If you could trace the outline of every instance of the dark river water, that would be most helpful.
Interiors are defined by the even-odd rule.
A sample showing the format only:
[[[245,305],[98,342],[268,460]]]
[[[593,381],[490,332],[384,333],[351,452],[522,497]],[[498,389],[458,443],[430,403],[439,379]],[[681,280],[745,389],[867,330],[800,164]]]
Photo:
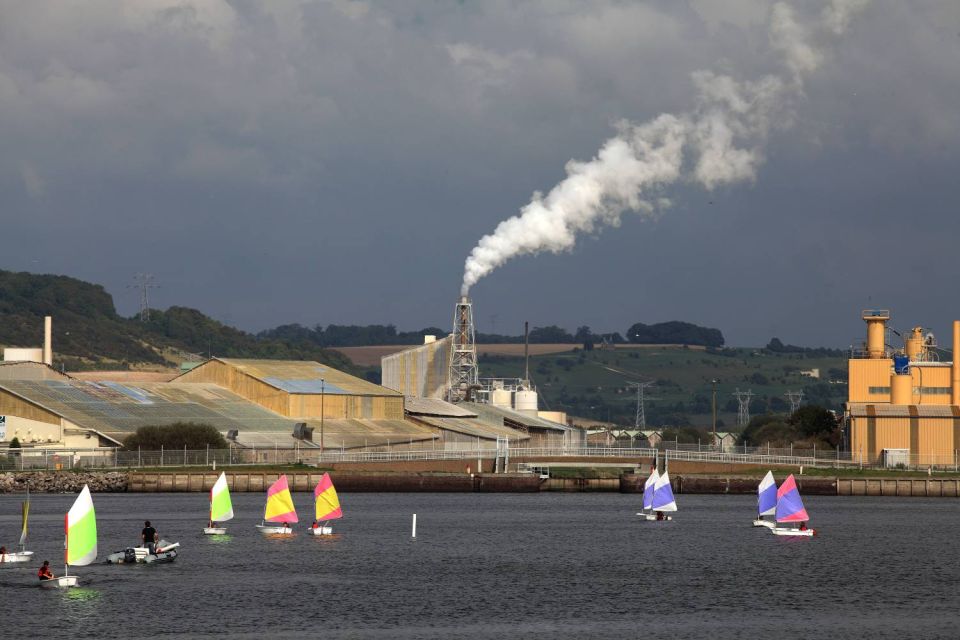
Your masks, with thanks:
[[[635,518],[640,496],[605,494],[341,494],[345,515],[332,538],[265,539],[253,527],[262,512],[261,495],[234,495],[235,518],[223,540],[200,535],[206,516],[206,494],[96,494],[100,557],[138,541],[143,519],[150,518],[164,538],[182,543],[181,555],[174,564],[154,566],[100,565],[76,568],[83,588],[46,591],[36,587],[35,571],[43,558],[62,571],[63,515],[73,496],[34,495],[30,544],[38,559],[26,569],[0,569],[0,637],[117,638],[432,638],[503,639],[522,638],[953,638],[960,637],[960,501],[946,499],[806,497],[805,502],[819,537],[790,540],[750,526],[755,502],[752,496],[678,496],[681,510],[671,523],[647,523]],[[13,546],[18,535],[20,496],[0,496],[0,543]],[[310,493],[294,495],[302,520],[310,515]],[[418,513],[418,538],[410,539],[411,513]]]

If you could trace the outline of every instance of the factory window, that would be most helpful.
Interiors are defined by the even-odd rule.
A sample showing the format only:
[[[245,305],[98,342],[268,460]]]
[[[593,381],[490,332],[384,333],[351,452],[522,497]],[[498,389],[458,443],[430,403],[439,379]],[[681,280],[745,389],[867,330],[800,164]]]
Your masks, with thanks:
[[[927,395],[951,395],[951,387],[915,387],[913,391],[914,394]]]
[[[890,386],[872,386],[868,388],[868,394],[890,394],[891,390]]]

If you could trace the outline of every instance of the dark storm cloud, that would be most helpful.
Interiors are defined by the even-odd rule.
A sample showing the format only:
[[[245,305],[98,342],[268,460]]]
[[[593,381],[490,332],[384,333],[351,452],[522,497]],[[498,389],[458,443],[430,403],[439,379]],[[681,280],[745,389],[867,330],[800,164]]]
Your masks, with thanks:
[[[0,197],[5,241],[0,268],[65,273],[104,283],[128,313],[137,299],[125,286],[137,271],[152,271],[164,288],[155,291],[156,303],[191,305],[252,330],[281,323],[395,322],[405,328],[448,324],[466,256],[481,236],[561,179],[568,159],[590,160],[621,117],[640,122],[689,109],[696,92],[689,74],[703,68],[751,81],[781,64],[768,36],[769,2],[558,2],[408,3],[133,0],[126,2],[0,2]],[[792,126],[772,134],[754,182],[707,191],[688,183],[670,188],[671,209],[654,222],[628,216],[621,227],[579,240],[572,254],[519,258],[481,281],[473,291],[482,330],[495,313],[500,332],[530,321],[622,331],[631,323],[679,318],[721,327],[732,344],[760,344],[775,334],[790,342],[842,345],[859,336],[861,306],[890,306],[899,325],[925,323],[942,332],[960,310],[953,301],[960,110],[960,7],[955,3],[875,1],[853,19],[844,35],[821,48],[823,60],[791,107]],[[796,3],[799,22],[818,19],[823,5]]]

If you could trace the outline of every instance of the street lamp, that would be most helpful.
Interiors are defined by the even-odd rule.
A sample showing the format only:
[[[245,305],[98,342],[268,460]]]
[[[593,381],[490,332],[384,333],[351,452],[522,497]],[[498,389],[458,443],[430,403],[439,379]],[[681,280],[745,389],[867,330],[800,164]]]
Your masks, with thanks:
[[[718,446],[717,433],[717,411],[716,402],[717,386],[718,380],[713,378],[712,383],[712,425],[714,441],[714,445]]]
[[[321,414],[320,437],[320,454],[322,457],[324,450],[324,417],[325,412],[324,408],[325,388],[325,380],[321,377]]]

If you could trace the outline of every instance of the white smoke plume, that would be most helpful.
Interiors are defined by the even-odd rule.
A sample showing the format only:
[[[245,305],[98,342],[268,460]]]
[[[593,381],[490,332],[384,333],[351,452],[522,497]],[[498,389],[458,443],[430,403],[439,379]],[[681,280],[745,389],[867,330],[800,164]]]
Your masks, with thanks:
[[[647,215],[669,206],[669,200],[656,194],[665,187],[680,180],[695,182],[710,190],[726,184],[755,180],[758,168],[763,163],[763,147],[771,128],[790,126],[789,103],[802,92],[802,79],[818,67],[823,57],[812,42],[811,34],[795,18],[791,7],[782,3],[773,5],[770,16],[770,46],[781,54],[788,72],[785,76],[769,75],[751,83],[708,71],[697,71],[691,76],[699,96],[693,110],[675,115],[665,113],[644,124],[618,122],[616,135],[605,142],[595,157],[585,162],[570,160],[565,167],[568,176],[545,195],[537,191],[517,215],[501,222],[492,233],[483,237],[466,260],[461,294],[466,296],[471,286],[513,257],[544,252],[559,253],[573,249],[578,235],[618,225],[625,210]],[[815,32],[839,35],[845,30],[853,14],[863,8],[869,0],[834,0],[823,11]]]

